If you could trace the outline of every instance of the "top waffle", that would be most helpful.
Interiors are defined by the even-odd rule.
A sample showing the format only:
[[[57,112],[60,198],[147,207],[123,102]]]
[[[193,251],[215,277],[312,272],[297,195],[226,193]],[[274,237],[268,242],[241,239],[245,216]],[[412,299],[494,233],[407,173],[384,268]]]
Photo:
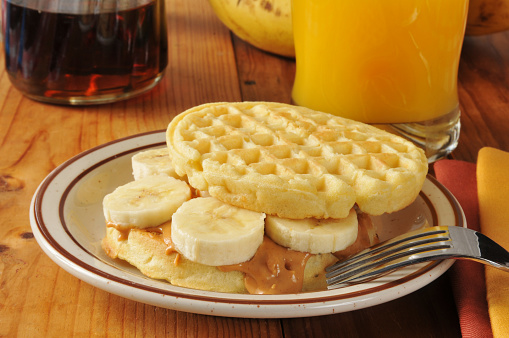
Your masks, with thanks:
[[[167,142],[173,166],[179,175],[187,175],[191,185],[198,190],[208,191],[211,195],[229,204],[256,211],[288,218],[345,218],[355,203],[363,212],[373,215],[397,211],[408,205],[417,197],[427,174],[427,159],[423,151],[407,140],[365,124],[301,107],[277,103],[255,102],[215,103],[194,107],[176,116],[167,128]]]

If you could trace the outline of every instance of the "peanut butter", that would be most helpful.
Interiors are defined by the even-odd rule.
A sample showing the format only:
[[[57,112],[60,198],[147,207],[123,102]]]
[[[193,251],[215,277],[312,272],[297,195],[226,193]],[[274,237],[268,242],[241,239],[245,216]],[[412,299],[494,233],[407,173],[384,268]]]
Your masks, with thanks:
[[[223,272],[236,270],[245,273],[244,279],[246,288],[250,294],[268,294],[297,293],[302,291],[304,271],[307,261],[311,254],[299,252],[285,248],[275,243],[265,235],[264,240],[253,258],[249,261],[238,264],[218,267]],[[177,251],[171,239],[171,222],[167,222],[158,227],[144,230],[162,234],[162,239],[167,246],[166,255]],[[180,255],[178,253],[174,263],[177,265],[180,260]]]
[[[222,271],[226,272],[235,270],[243,272],[245,275],[244,280],[246,288],[250,294],[272,294],[295,293],[301,292],[303,283],[305,266],[311,254],[296,251],[285,248],[275,243],[266,236],[252,259],[244,263],[218,267]]]
[[[376,234],[376,230],[369,215],[362,213],[358,213],[358,233],[356,241],[351,245],[345,249],[340,251],[334,252],[333,255],[342,260],[367,248],[377,243],[378,239]]]
[[[302,291],[304,276],[304,271],[308,260],[312,254],[293,250],[280,246],[273,241],[266,235],[262,243],[251,260],[242,263],[217,267],[221,271],[225,272],[232,271],[239,271],[244,273],[244,281],[247,291],[251,294],[279,294],[298,293]],[[376,232],[369,216],[362,213],[358,213],[359,231],[356,241],[350,246],[344,250],[336,252],[333,254],[340,259],[345,258],[376,243]],[[139,229],[132,227],[120,227],[112,223],[108,223],[107,227],[112,227],[119,231],[119,240],[127,240],[130,231],[134,229],[152,233],[154,238],[163,242],[167,245],[166,254],[177,252],[174,263],[176,266],[181,258],[171,239],[171,222],[169,221],[157,227]]]
[[[108,227],[110,227],[116,229],[119,233],[118,237],[116,238],[120,241],[127,240],[130,232],[134,227],[132,226],[127,227],[121,226],[118,225],[118,224],[110,222],[109,222],[105,225]]]
[[[167,246],[165,253],[168,255],[172,253],[177,252],[177,256],[175,259],[175,265],[177,265],[180,260],[180,255],[176,249],[174,244],[171,239],[171,223],[170,221],[161,225],[160,229],[163,237],[163,241]]]
[[[120,241],[127,240],[129,235],[130,231],[134,229],[147,232],[150,234],[156,234],[159,236],[152,236],[153,238],[157,238],[162,240],[167,246],[166,250],[166,254],[170,254],[177,251],[171,239],[171,220],[156,227],[152,227],[140,229],[133,226],[121,227],[114,223],[107,223],[107,227],[111,227],[115,229],[119,232],[118,239]]]

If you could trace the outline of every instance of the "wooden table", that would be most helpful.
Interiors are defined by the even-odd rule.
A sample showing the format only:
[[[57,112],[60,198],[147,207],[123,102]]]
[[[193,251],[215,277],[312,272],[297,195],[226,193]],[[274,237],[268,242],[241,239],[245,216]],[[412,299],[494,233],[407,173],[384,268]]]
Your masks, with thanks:
[[[366,309],[320,317],[289,319],[237,319],[198,315],[159,308],[124,299],[88,285],[61,269],[43,253],[33,237],[29,222],[28,211],[31,198],[39,184],[50,171],[69,158],[87,149],[118,138],[151,130],[164,129],[175,115],[190,107],[207,102],[253,100],[289,102],[295,67],[294,61],[262,52],[232,36],[215,16],[206,0],[167,0],[169,39],[169,65],[162,83],[149,93],[131,100],[108,105],[85,107],[68,107],[48,105],[28,100],[11,86],[1,60],[0,91],[0,336],[118,336],[209,336],[276,337],[327,336],[362,337],[429,336],[452,337],[460,335],[458,320],[447,273],[419,291],[393,301]],[[480,37],[469,37],[465,40],[459,74],[460,84],[459,90],[462,112],[462,134],[454,158],[474,162],[481,147],[488,145],[509,151],[509,32]]]

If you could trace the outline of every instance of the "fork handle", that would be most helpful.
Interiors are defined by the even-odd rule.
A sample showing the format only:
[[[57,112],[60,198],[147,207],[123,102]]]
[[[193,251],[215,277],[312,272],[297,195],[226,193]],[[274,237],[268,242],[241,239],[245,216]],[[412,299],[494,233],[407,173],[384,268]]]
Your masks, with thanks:
[[[488,237],[478,232],[475,233],[478,238],[479,247],[481,254],[481,260],[493,266],[506,271],[509,271],[509,252]]]

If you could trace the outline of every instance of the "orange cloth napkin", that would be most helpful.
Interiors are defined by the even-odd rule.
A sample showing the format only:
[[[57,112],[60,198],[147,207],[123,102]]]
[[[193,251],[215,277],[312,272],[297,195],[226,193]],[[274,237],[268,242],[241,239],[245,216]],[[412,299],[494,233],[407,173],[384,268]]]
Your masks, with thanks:
[[[492,148],[483,148],[479,153],[477,165],[465,162],[452,160],[443,160],[435,163],[434,168],[437,179],[443,183],[456,197],[464,210],[469,228],[479,231],[496,241],[505,248],[509,250],[509,153]],[[463,337],[509,337],[509,273],[477,263],[458,260],[451,269],[450,274]]]
[[[479,263],[465,260],[457,260],[449,271],[453,294],[457,308],[461,331],[463,338],[492,337],[492,333],[486,299],[486,287],[484,275],[484,265]],[[452,160],[442,160],[434,163],[434,170],[437,178],[457,199],[464,211],[468,227],[473,230],[480,231],[478,202],[477,193],[476,167],[474,163]]]
[[[506,249],[509,249],[509,153],[492,148],[483,148],[479,153],[477,167],[478,194],[481,225],[481,232],[497,242]],[[490,267],[486,267],[486,276],[487,298],[492,329],[494,337],[509,337],[509,273]]]

